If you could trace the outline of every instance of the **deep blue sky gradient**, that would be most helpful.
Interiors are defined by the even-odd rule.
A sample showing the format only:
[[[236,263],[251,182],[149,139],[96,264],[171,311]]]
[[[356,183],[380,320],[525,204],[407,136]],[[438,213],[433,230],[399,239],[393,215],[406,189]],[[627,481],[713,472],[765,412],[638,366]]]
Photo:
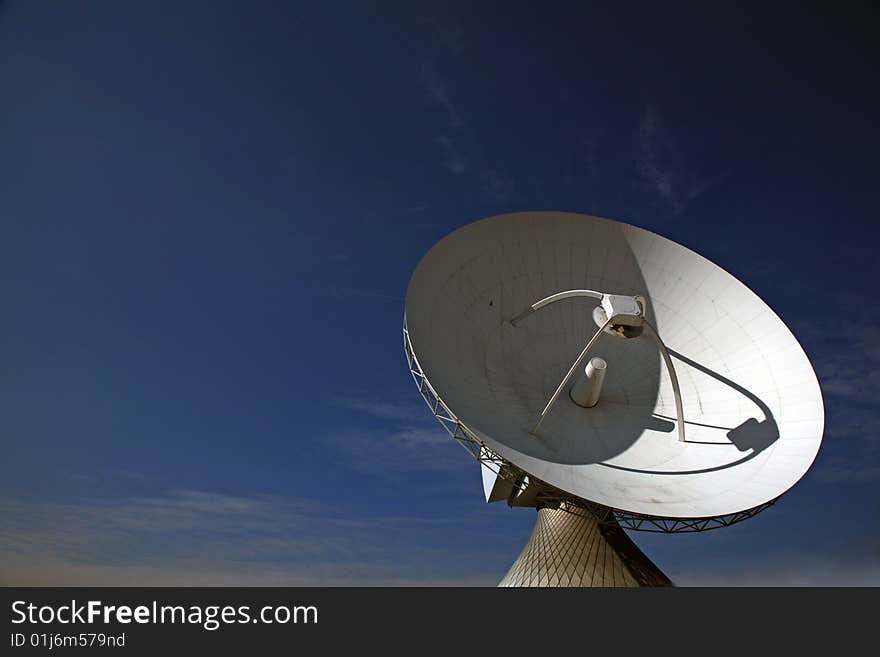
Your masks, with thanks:
[[[5,457],[0,462],[0,583],[494,583],[513,560],[530,531],[535,512],[482,503],[478,466],[434,424],[412,385],[400,344],[405,289],[418,260],[441,236],[470,221],[507,211],[545,209],[593,213],[648,228],[700,252],[740,278],[785,319],[808,353],[822,382],[827,416],[825,443],[812,470],[775,508],[744,524],[698,536],[632,536],[678,583],[880,583],[880,420],[880,313],[877,308],[878,104],[877,12],[868,3],[806,9],[802,4],[510,3],[369,3],[95,2],[0,3],[0,272],[0,433]]]

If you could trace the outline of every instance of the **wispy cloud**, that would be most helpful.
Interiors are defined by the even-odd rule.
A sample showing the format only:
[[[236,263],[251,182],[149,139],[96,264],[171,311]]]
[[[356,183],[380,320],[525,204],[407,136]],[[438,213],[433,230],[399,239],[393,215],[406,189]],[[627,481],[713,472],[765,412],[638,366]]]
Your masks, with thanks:
[[[421,19],[428,25],[433,43],[440,49],[455,54],[462,52],[465,48],[464,31],[457,17],[449,13],[442,15],[436,13]]]
[[[845,465],[838,462],[818,469],[815,475],[817,479],[827,482],[867,482],[880,481],[880,465],[869,465],[865,466],[860,461],[849,465]]]
[[[85,563],[74,562],[61,556],[37,561],[27,557],[12,558],[7,563],[9,576],[0,577],[0,584],[7,586],[45,586],[78,587],[99,586],[148,587],[178,586],[193,587],[314,587],[318,586],[369,587],[383,586],[404,587],[495,587],[501,575],[495,572],[457,576],[452,574],[433,577],[427,574],[400,575],[387,565],[380,567],[370,564],[338,564],[329,569],[310,567],[292,568],[284,565],[235,563],[231,564],[179,563],[163,565]]]
[[[482,170],[479,175],[481,188],[481,192],[485,198],[491,201],[508,202],[514,199],[516,192],[516,186],[513,180],[501,172],[490,170]]]
[[[840,333],[835,325],[833,334],[823,335],[823,359],[817,363],[817,372],[825,394],[842,400],[873,405],[880,396],[880,328],[867,317],[862,321],[854,321],[851,325],[853,330]]]
[[[456,175],[464,174],[467,170],[467,160],[457,147],[452,138],[447,135],[441,135],[436,138],[437,143],[440,145],[443,152],[445,165],[447,169]]]
[[[640,121],[638,135],[638,145],[635,159],[636,169],[646,188],[657,195],[670,206],[675,214],[679,214],[686,210],[689,204],[707,189],[714,181],[701,180],[698,176],[686,168],[674,140],[661,123],[655,108],[648,105]]]
[[[415,391],[406,394],[378,396],[352,393],[348,395],[327,397],[326,401],[334,406],[354,412],[356,422],[351,429],[332,432],[326,436],[326,442],[335,449],[349,468],[361,472],[391,471],[406,472],[446,471],[450,473],[449,486],[460,485],[459,474],[477,466],[476,461],[444,430]]]
[[[792,587],[834,586],[880,586],[880,559],[861,556],[857,558],[817,555],[751,563],[737,561],[737,570],[733,572],[728,564],[710,562],[695,567],[692,563],[674,580],[677,585],[684,586]]]
[[[476,468],[476,462],[438,425],[436,426],[405,426],[393,427],[386,430],[352,430],[335,433],[327,439],[355,470],[372,472],[380,469],[385,471],[398,470],[410,471],[427,470],[459,470],[470,465]]]
[[[516,182],[498,167],[487,164],[476,146],[476,140],[469,133],[461,106],[451,90],[452,86],[439,71],[438,62],[443,58],[456,57],[464,48],[464,31],[456,21],[433,17],[428,20],[433,50],[422,64],[417,77],[418,83],[428,104],[442,111],[445,120],[442,128],[434,139],[441,153],[443,166],[456,177],[466,177],[474,182],[482,197],[485,201],[508,203],[516,197]]]
[[[423,89],[428,102],[440,108],[445,112],[448,126],[454,129],[462,128],[464,122],[449,91],[447,83],[437,74],[433,60],[428,60],[423,63],[419,76],[419,82]]]
[[[328,295],[339,298],[377,299],[388,301],[403,302],[404,300],[402,296],[398,296],[377,291],[353,287],[335,286],[329,286],[323,289]]]
[[[436,538],[442,534],[454,542],[462,539],[464,533],[478,530],[459,518],[411,516],[362,516],[311,499],[279,496],[236,496],[207,491],[173,490],[147,497],[105,499],[89,498],[57,503],[0,498],[0,514],[5,519],[0,538],[0,585],[399,585],[492,584],[499,577],[491,565],[486,573],[462,566]]]
[[[880,396],[880,331],[875,310],[850,317],[849,329],[842,331],[837,323],[808,321],[800,323],[797,333],[809,346],[812,353],[811,359],[822,389],[826,410],[825,437],[818,467],[812,476],[826,482],[857,482],[880,481],[880,414],[877,410],[877,400]],[[852,308],[858,308],[861,300],[845,296],[825,307],[825,312],[833,316],[836,311],[853,313]]]
[[[461,468],[468,465],[468,456],[455,442],[432,416],[429,410],[417,398],[410,403],[355,396],[347,398],[330,398],[331,403],[377,420],[384,421],[385,427],[365,428],[361,426],[355,429],[333,433],[328,439],[355,469],[374,471],[378,467],[397,470],[437,470]]]
[[[410,402],[395,401],[371,397],[352,396],[352,397],[335,396],[328,399],[333,405],[359,412],[382,420],[394,420],[406,422],[421,422],[430,419],[428,410],[423,402],[419,401],[417,395],[415,400]]]

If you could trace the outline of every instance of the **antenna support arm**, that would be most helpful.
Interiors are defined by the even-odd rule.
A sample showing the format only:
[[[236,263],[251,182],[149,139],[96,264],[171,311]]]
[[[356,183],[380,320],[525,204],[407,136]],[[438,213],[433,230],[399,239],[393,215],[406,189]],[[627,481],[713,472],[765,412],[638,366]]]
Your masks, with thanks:
[[[680,389],[678,379],[669,353],[665,345],[652,325],[646,319],[642,323],[657,344],[668,370],[673,390],[677,416],[678,420],[678,434],[680,442],[685,442],[685,427]]]
[[[605,330],[611,323],[610,318],[592,337],[588,342],[563,379],[543,410],[539,419],[531,433],[536,433],[542,422],[556,402],[561,392],[569,382],[585,359],[591,349]]]
[[[603,298],[603,294],[593,290],[578,289],[574,290],[570,290],[557,293],[540,300],[530,306],[509,321],[514,326],[523,319],[538,310],[548,305],[561,300],[576,297],[588,297],[600,300]]]

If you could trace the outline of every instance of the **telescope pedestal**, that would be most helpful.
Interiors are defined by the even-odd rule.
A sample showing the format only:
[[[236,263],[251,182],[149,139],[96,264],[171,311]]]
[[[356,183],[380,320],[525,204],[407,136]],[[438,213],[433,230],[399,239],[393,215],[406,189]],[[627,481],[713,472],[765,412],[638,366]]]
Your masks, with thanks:
[[[550,587],[610,587],[671,586],[671,582],[632,541],[618,525],[600,525],[588,511],[579,509],[574,513],[559,509],[540,508],[537,512],[537,521],[527,544],[498,586],[507,587],[545,586]]]

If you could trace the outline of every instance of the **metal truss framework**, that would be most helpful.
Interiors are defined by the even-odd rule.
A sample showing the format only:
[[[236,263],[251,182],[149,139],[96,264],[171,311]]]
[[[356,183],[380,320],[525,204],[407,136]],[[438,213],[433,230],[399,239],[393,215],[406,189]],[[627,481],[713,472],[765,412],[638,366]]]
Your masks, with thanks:
[[[560,509],[577,514],[592,514],[600,524],[617,524],[625,529],[658,533],[673,533],[698,532],[729,526],[752,517],[773,505],[779,498],[740,512],[721,516],[694,518],[668,518],[635,513],[594,503],[569,494],[528,475],[529,485],[540,484],[545,491],[537,494],[537,505]],[[516,488],[524,491],[526,473],[490,449],[455,415],[433,388],[424,373],[413,350],[404,317],[403,333],[404,349],[411,375],[420,393],[434,416],[454,440],[462,446],[475,459],[503,478],[514,478]]]

